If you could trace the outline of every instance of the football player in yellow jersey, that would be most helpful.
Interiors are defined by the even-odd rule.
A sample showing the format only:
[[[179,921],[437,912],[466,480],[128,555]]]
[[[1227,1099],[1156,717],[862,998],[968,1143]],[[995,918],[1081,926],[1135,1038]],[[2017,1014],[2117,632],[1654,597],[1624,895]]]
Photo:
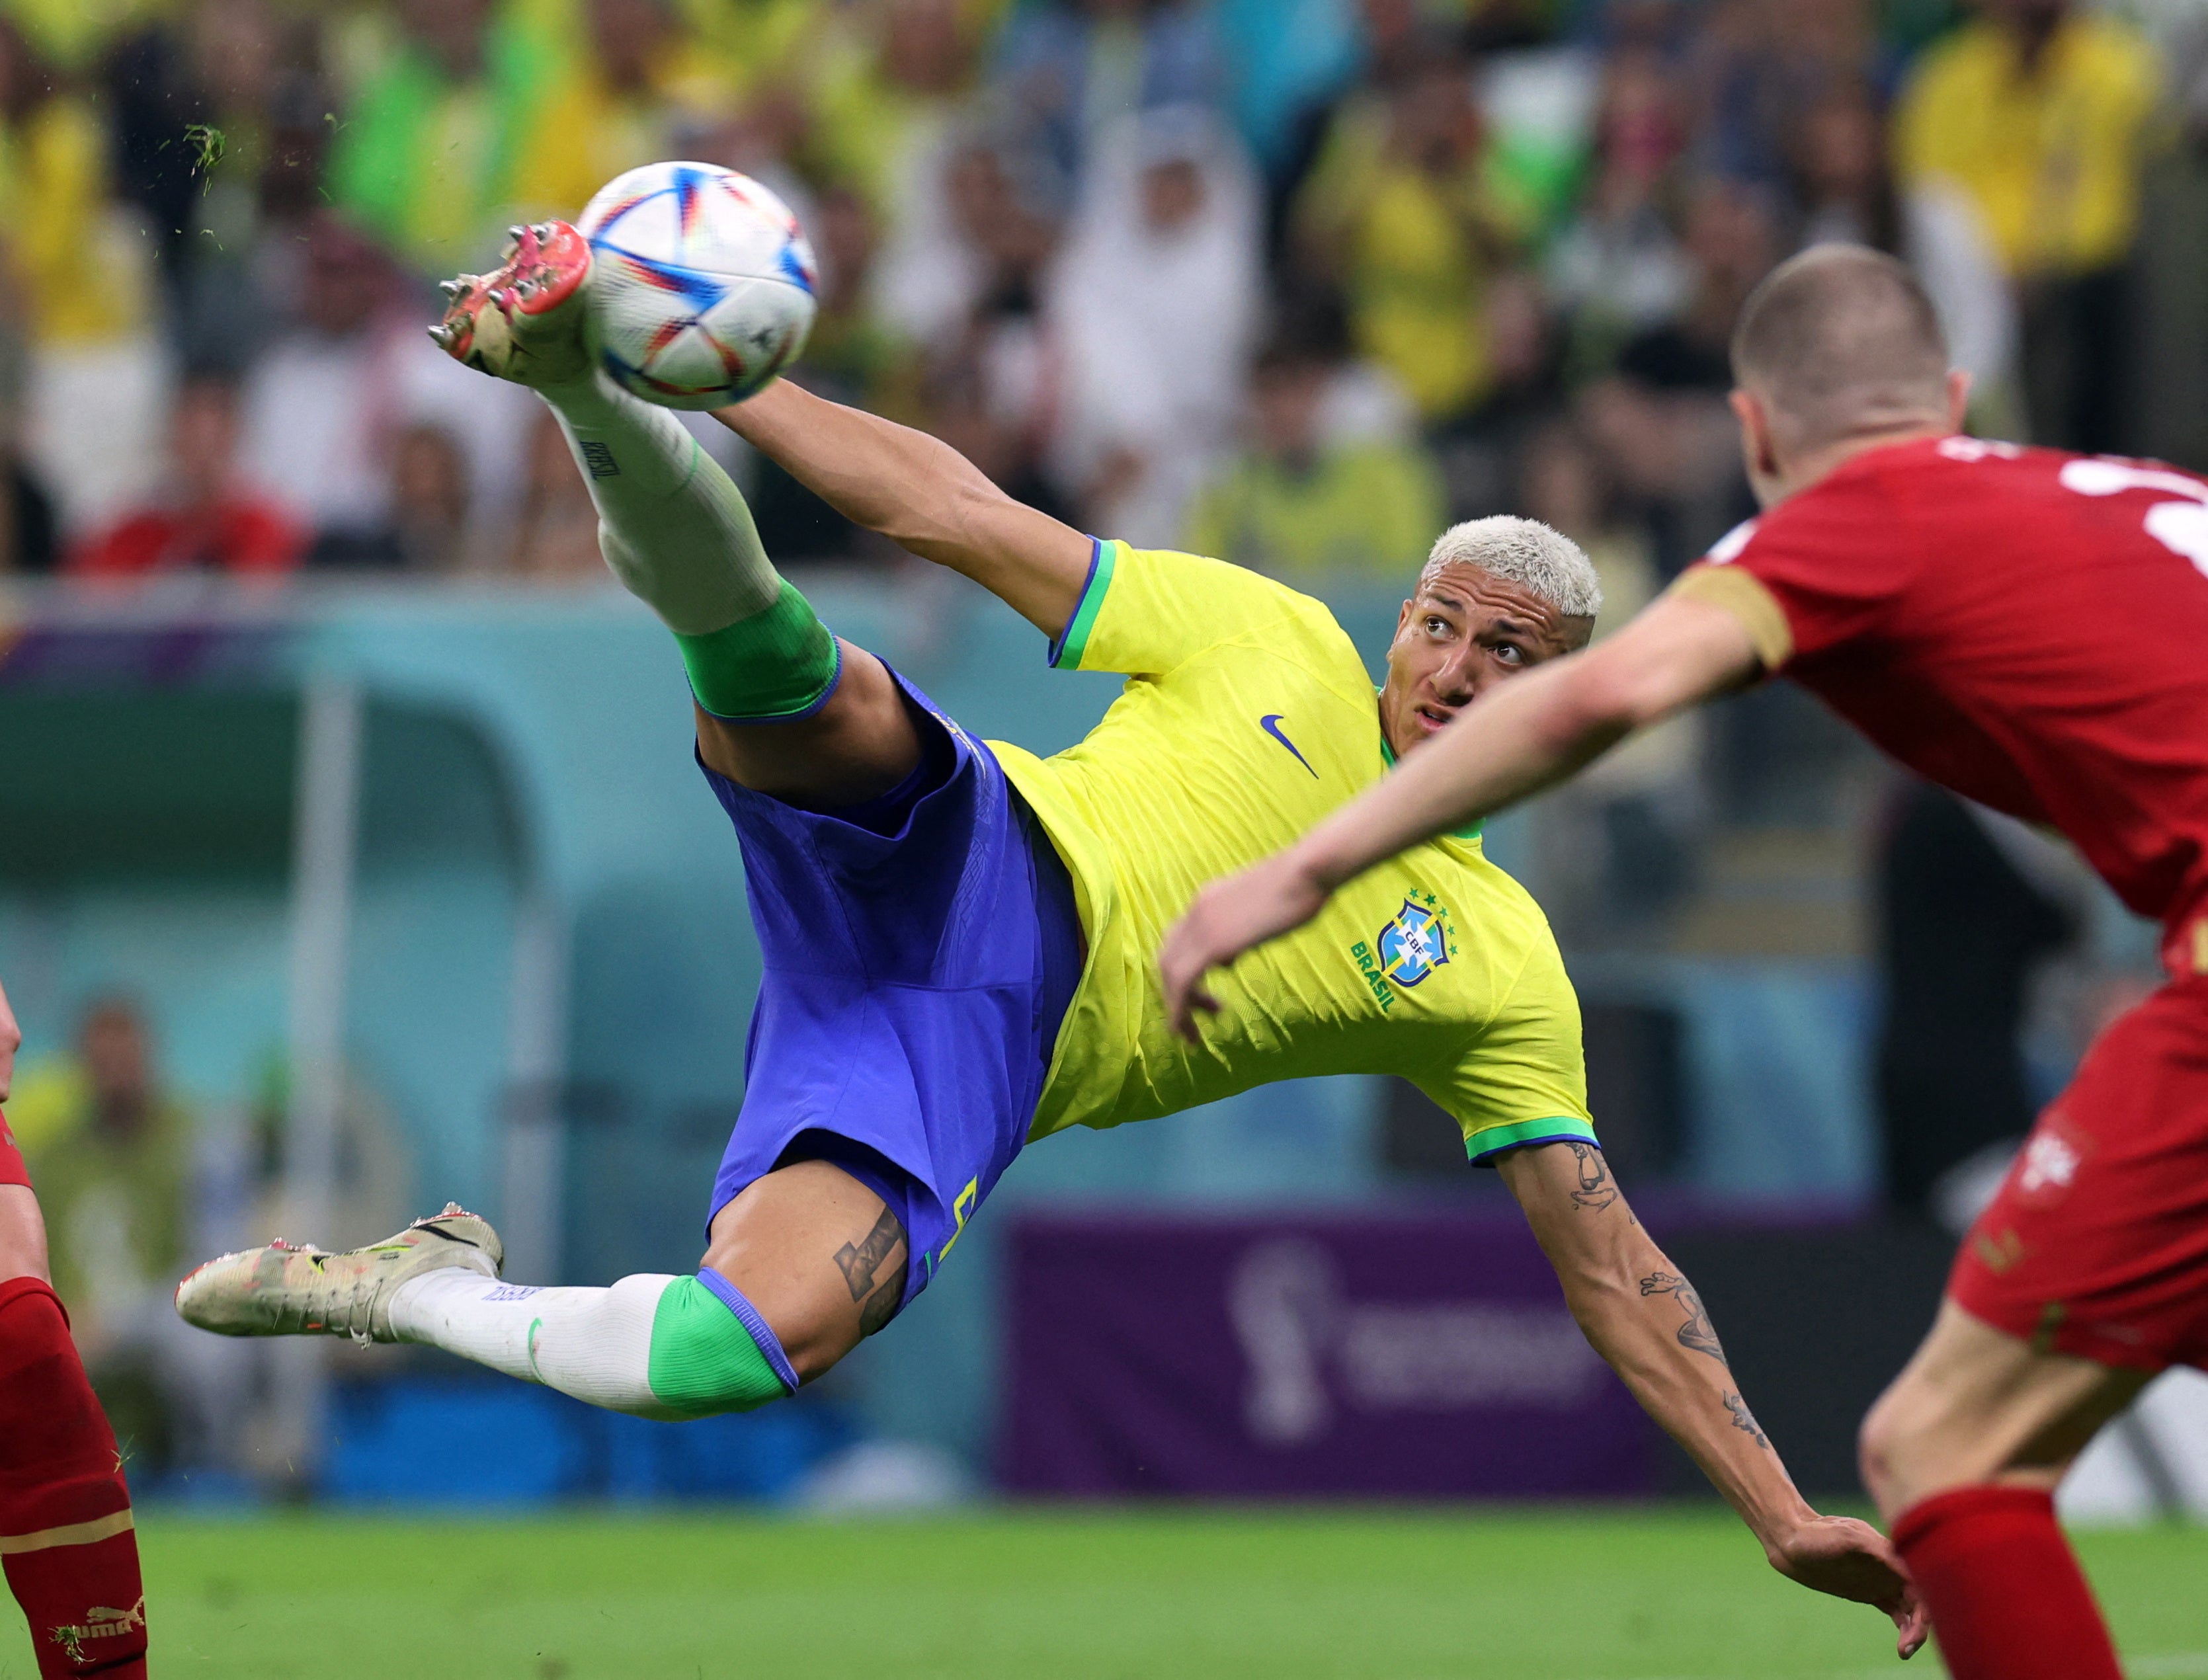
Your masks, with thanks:
[[[700,765],[737,830],[765,970],[747,1053],[745,1102],[712,1191],[703,1265],[694,1277],[631,1276],[604,1288],[532,1288],[500,1281],[495,1233],[456,1207],[372,1248],[338,1257],[277,1246],[213,1261],[179,1286],[178,1308],[195,1323],[236,1335],[321,1330],[431,1344],[606,1407],[663,1417],[762,1405],[827,1369],[921,1291],[1020,1148],[1056,1130],[1139,1121],[1287,1077],[1406,1070],[1460,1121],[1473,1159],[1497,1167],[1524,1208],[1592,1341],[1743,1514],[1777,1567],[1809,1585],[1887,1609],[1911,1647],[1923,1637],[1912,1598],[1884,1539],[1865,1524],[1818,1515],[1801,1499],[1743,1401],[1697,1298],[1632,1217],[1607,1171],[1586,1107],[1577,1005],[1543,915],[1469,834],[1440,837],[1365,878],[1308,927],[1240,969],[1193,1043],[1170,1031],[1157,973],[1161,940],[1202,881],[1269,853],[1353,795],[1496,684],[1586,642],[1598,602],[1591,567],[1569,541],[1527,520],[1482,520],[1446,534],[1402,610],[1383,691],[1321,603],[1215,561],[1096,541],[1007,497],[937,440],[779,383],[719,417],[849,519],[987,586],[1048,637],[1054,665],[1126,674],[1123,695],[1080,745],[1049,759],[969,736],[879,658],[830,634],[766,561],[740,495],[670,416],[621,393],[589,363],[579,333],[588,248],[558,224],[525,231],[507,270],[460,281],[440,341],[470,366],[534,386],[560,414],[598,505],[607,560],[672,629],[693,681]]]

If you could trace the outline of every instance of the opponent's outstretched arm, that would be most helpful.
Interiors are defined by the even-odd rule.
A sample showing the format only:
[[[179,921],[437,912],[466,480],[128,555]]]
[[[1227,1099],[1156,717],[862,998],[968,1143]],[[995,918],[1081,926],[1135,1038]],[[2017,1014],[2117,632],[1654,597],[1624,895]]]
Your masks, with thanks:
[[[1049,636],[1059,635],[1075,611],[1088,576],[1092,549],[1089,537],[1006,495],[955,449],[926,433],[819,398],[783,379],[741,404],[717,411],[715,417],[854,523],[886,536],[921,557],[958,572],[986,587]]]
[[[1899,1655],[1907,1659],[1923,1643],[1929,1625],[1897,1554],[1875,1527],[1853,1519],[1821,1515],[1803,1500],[1743,1398],[1700,1297],[1632,1215],[1597,1146],[1563,1142],[1519,1149],[1500,1157],[1499,1168],[1558,1275],[1571,1310],[1588,1341],[1620,1376],[1643,1407],[1690,1455],[1755,1534],[1774,1569],[1814,1590],[1875,1605],[1893,1618]]]
[[[1743,682],[1760,668],[1747,628],[1725,609],[1695,599],[1666,597],[1599,645],[1514,678],[1459,716],[1388,775],[1287,849],[1204,889],[1167,937],[1160,956],[1166,1002],[1175,1029],[1193,1039],[1195,1011],[1217,1007],[1201,985],[1205,972],[1311,920],[1338,887],[1404,849],[1472,822],[1569,777],[1636,730]]]

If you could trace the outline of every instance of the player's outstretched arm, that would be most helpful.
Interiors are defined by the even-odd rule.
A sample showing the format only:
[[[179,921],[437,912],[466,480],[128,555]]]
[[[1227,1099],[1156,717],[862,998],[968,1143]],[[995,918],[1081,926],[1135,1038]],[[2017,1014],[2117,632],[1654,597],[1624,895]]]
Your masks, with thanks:
[[[1193,1040],[1196,1011],[1216,1009],[1202,982],[1207,971],[1309,921],[1339,886],[1412,845],[1470,824],[1571,775],[1635,731],[1741,683],[1760,669],[1747,629],[1725,609],[1699,600],[1666,597],[1587,652],[1557,659],[1509,682],[1467,709],[1386,777],[1285,849],[1204,889],[1167,935],[1160,955],[1166,1001],[1174,1029]]]
[[[1867,1523],[1818,1514],[1803,1499],[1742,1395],[1700,1297],[1631,1215],[1598,1148],[1587,1143],[1560,1143],[1521,1149],[1500,1158],[1499,1167],[1558,1275],[1572,1311],[1589,1341],[1628,1384],[1642,1406],[1692,1457],[1754,1532],[1774,1569],[1812,1589],[1875,1605],[1894,1621],[1899,1653],[1906,1659],[1923,1643],[1929,1624],[1897,1555],[1884,1537]]]
[[[985,586],[1052,638],[1062,633],[1077,606],[1088,577],[1093,548],[1089,537],[1006,495],[955,449],[928,435],[813,395],[784,379],[741,404],[715,411],[717,417],[852,522],[888,537],[916,555],[960,573]]]

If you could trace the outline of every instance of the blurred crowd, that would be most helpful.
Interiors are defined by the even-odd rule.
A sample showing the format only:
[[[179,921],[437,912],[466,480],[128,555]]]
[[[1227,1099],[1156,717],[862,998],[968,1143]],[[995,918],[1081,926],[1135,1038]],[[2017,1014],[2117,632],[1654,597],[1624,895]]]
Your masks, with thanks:
[[[1406,571],[1446,520],[1509,509],[1540,516],[1586,543],[1621,606],[1641,601],[1744,510],[1725,393],[1727,333],[1745,293],[1774,262],[1810,242],[1854,239],[1900,251],[1923,273],[1976,387],[1982,429],[2085,448],[2208,453],[2192,393],[2208,365],[2208,310],[2195,257],[2208,246],[2208,122],[2195,121],[2203,0],[2161,0],[2124,15],[2058,0],[7,0],[0,7],[0,566],[110,578],[194,569],[600,577],[587,496],[534,400],[446,363],[423,337],[440,275],[489,265],[511,221],[576,211],[603,181],[639,162],[687,156],[745,169],[792,201],[822,258],[821,311],[799,379],[949,438],[1012,491],[1099,532],[1205,550],[1292,578]],[[766,465],[731,453],[779,559],[884,560],[867,539]]]

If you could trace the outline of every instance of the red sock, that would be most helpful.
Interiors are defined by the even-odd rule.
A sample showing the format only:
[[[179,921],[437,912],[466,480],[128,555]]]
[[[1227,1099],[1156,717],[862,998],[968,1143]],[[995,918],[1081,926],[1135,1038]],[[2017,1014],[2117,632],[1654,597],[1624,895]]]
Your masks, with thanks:
[[[2122,1680],[2108,1630],[2082,1572],[2056,1521],[2050,1494],[2030,1490],[1980,1485],[1959,1488],[1923,1500],[1901,1514],[1893,1527],[1893,1540],[1913,1575],[1953,1680]]]
[[[21,1277],[0,1282],[0,1565],[30,1624],[39,1673],[45,1680],[99,1676],[106,1680],[144,1680],[147,1640],[142,1590],[129,1496],[111,1430],[86,1377],[58,1299],[42,1280]]]

